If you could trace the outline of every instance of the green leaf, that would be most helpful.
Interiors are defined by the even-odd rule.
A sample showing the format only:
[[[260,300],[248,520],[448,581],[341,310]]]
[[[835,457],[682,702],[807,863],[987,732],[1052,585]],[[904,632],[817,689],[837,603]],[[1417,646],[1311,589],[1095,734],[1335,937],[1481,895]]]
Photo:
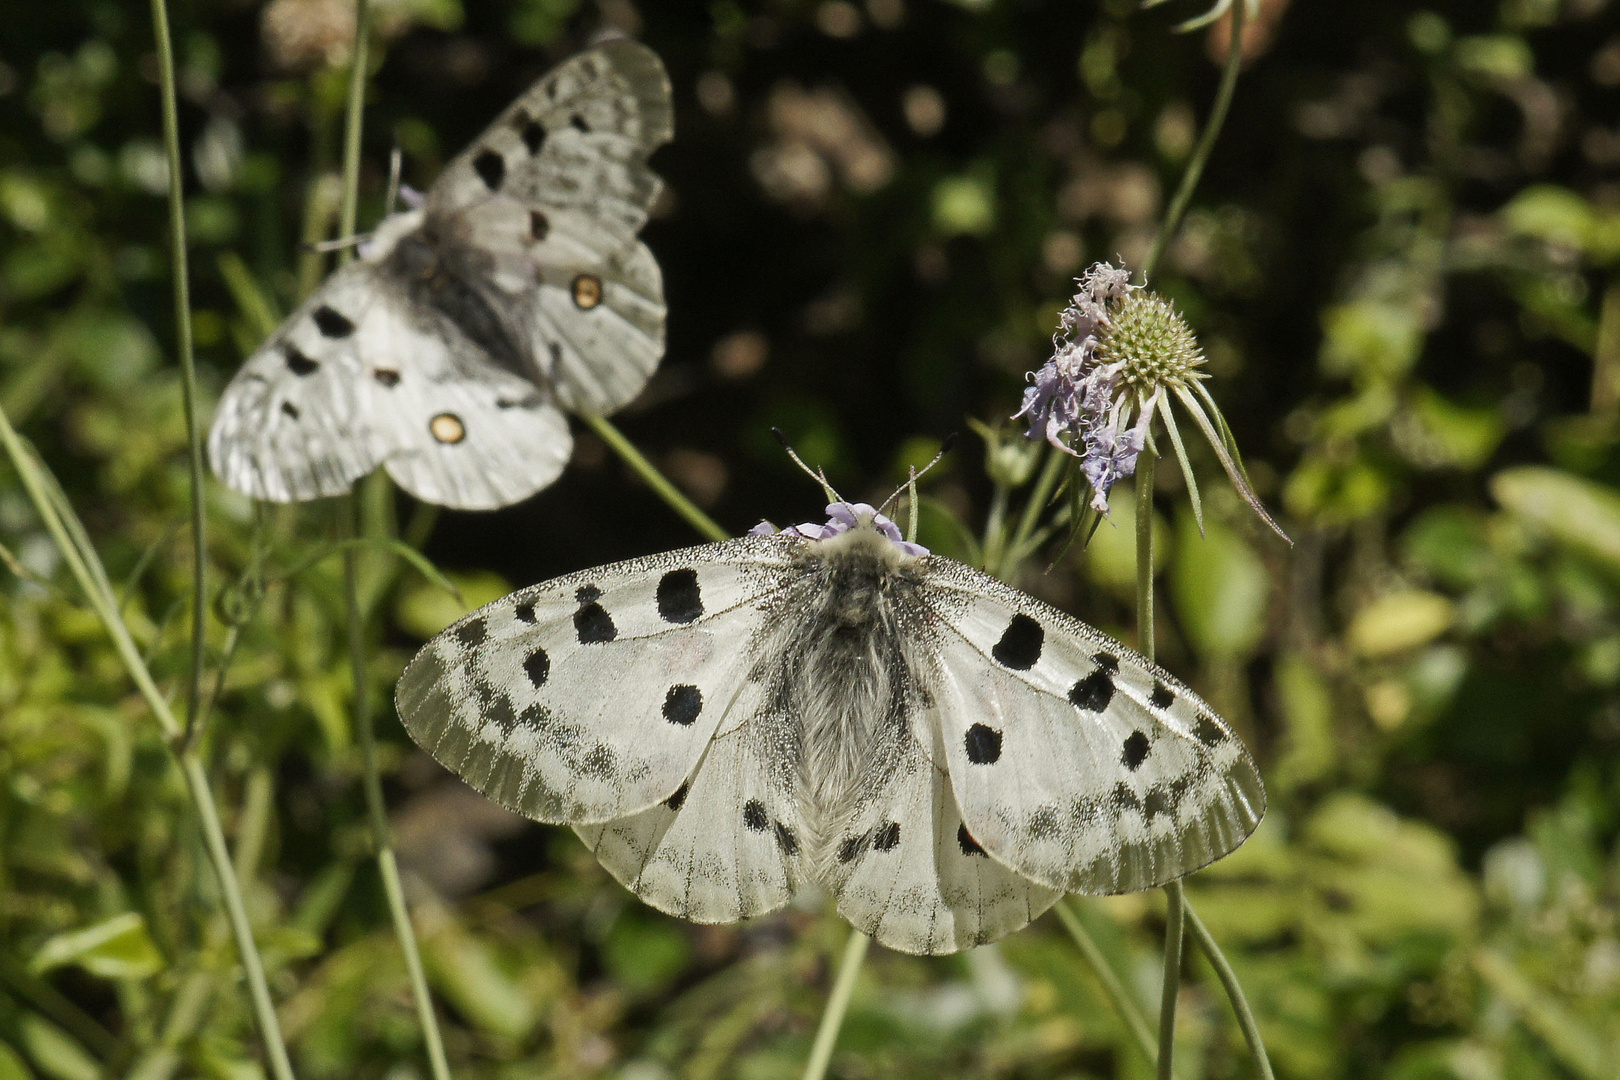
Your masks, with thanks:
[[[25,1013],[18,1026],[23,1048],[40,1072],[54,1080],[102,1080],[102,1070],[94,1058],[77,1042],[59,1028],[33,1013]]]
[[[460,592],[460,602],[441,587],[423,582],[403,591],[396,609],[396,619],[404,630],[425,640],[433,636],[468,612],[509,594],[513,589],[505,579],[491,572],[459,573],[447,575],[449,581]]]
[[[1363,657],[1381,657],[1407,651],[1426,644],[1450,628],[1454,620],[1454,609],[1450,600],[1436,593],[1414,589],[1393,593],[1374,600],[1361,608],[1353,618],[1347,632],[1347,638],[1352,648]]]
[[[1561,543],[1581,551],[1620,572],[1620,494],[1611,488],[1563,471],[1544,467],[1528,466],[1503,471],[1492,478],[1489,485],[1491,493],[1507,511]]]
[[[33,1074],[28,1068],[22,1057],[6,1043],[0,1041],[0,1080],[34,1080]]]
[[[47,940],[36,953],[29,967],[36,975],[67,964],[76,964],[92,974],[111,979],[144,978],[162,970],[164,960],[149,936],[142,914],[126,912],[88,927],[55,935]]]
[[[1244,659],[1253,653],[1263,636],[1270,584],[1264,563],[1236,533],[1212,519],[1205,518],[1205,534],[1201,537],[1192,513],[1178,515],[1176,556],[1171,569],[1172,596],[1190,643],[1202,658]]]

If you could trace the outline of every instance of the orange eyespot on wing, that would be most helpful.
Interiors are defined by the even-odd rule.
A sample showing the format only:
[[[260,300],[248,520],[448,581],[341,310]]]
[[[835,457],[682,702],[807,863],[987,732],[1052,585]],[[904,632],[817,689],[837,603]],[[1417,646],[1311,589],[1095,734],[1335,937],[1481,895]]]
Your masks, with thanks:
[[[573,301],[579,309],[588,310],[598,306],[603,300],[603,287],[602,280],[594,274],[582,273],[574,278],[571,287]]]
[[[465,437],[466,431],[462,422],[456,415],[449,413],[441,413],[431,419],[429,425],[430,432],[435,439],[441,443],[454,444],[461,442]]]

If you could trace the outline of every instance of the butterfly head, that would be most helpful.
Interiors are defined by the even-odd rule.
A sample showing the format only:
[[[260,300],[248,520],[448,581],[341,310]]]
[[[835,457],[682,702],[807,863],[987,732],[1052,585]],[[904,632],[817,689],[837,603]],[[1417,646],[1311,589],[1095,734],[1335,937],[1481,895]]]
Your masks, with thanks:
[[[905,540],[897,525],[870,504],[838,501],[827,505],[828,520],[823,523],[803,523],[783,528],[782,533],[822,542],[850,537],[842,543],[879,541],[891,546],[901,555],[915,557],[929,554],[928,548]],[[754,535],[772,535],[777,531],[769,522],[762,522],[749,532]]]

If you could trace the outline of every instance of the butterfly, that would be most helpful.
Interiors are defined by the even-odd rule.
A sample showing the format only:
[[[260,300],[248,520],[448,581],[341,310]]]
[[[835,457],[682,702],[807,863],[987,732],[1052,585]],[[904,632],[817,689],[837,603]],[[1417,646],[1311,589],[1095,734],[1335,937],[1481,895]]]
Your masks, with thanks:
[[[443,171],[416,208],[387,217],[362,247],[361,257],[334,273],[244,364],[222,396],[208,442],[213,469],[229,486],[259,499],[291,502],[342,493],[381,463],[402,488],[423,501],[464,509],[493,508],[517,502],[554,481],[570,457],[571,437],[563,409],[605,414],[627,403],[643,387],[663,353],[665,308],[659,266],[637,235],[662,184],[646,165],[649,154],[671,138],[673,117],[669,79],[655,53],[633,41],[616,38],[577,55],[540,79]]]
[[[979,571],[903,540],[894,523],[865,503],[833,503],[826,523],[800,525],[577,572],[512,594],[461,619],[424,646],[406,668],[395,690],[399,714],[412,737],[439,761],[500,805],[546,823],[570,824],[613,876],[655,908],[702,923],[725,923],[768,913],[813,883],[828,891],[846,920],[892,949],[942,954],[995,940],[1031,922],[1066,892],[1121,893],[1165,884],[1230,853],[1256,828],[1266,801],[1256,766],[1238,736],[1195,694],[1163,669],[1087,625]]]

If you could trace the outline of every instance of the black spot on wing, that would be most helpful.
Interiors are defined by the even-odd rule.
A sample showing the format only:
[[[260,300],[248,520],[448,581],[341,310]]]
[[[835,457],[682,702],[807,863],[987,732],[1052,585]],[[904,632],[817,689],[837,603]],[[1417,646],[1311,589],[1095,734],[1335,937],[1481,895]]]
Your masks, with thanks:
[[[592,583],[576,588],[575,595],[576,601],[582,605],[589,604],[600,599],[602,591]]]
[[[960,849],[963,855],[986,857],[986,852],[974,839],[968,831],[964,823],[959,825],[956,838]]]
[[[545,129],[539,122],[531,119],[522,124],[520,131],[520,136],[529,153],[534,156],[541,151],[544,145],[545,137]]]
[[[689,567],[666,572],[660,580],[656,592],[658,612],[666,622],[676,624],[691,623],[703,614],[703,606],[696,572]]]
[[[673,811],[679,811],[685,800],[689,791],[689,784],[683,783],[663,804]]]
[[[1097,665],[1111,674],[1117,674],[1119,667],[1118,659],[1115,655],[1105,652],[1097,652],[1092,659]]]
[[[1124,740],[1122,758],[1122,763],[1129,769],[1133,771],[1139,768],[1145,759],[1150,749],[1150,742],[1146,734],[1137,730]]]
[[[1141,801],[1130,787],[1122,782],[1116,784],[1110,801],[1116,813],[1128,809],[1141,810]]]
[[[879,828],[873,837],[872,844],[873,850],[884,852],[892,851],[899,844],[901,832],[899,823],[891,820]]]
[[[861,835],[847,838],[840,846],[836,856],[840,863],[847,864],[853,861],[864,847],[867,840],[867,835]]]
[[[570,117],[570,125],[581,133],[587,134],[590,133],[590,128],[582,116],[576,113]]]
[[[392,388],[398,385],[400,381],[400,374],[397,370],[377,368],[372,370],[373,378],[381,385],[387,388]]]
[[[1012,618],[1000,639],[992,649],[992,657],[1005,667],[1016,670],[1028,670],[1040,659],[1044,638],[1044,631],[1040,624],[1029,616],[1019,613]]]
[[[1155,786],[1148,790],[1143,801],[1143,811],[1150,821],[1155,817],[1161,814],[1171,814],[1175,811],[1171,799],[1163,786]]]
[[[1002,748],[1002,733],[980,723],[975,723],[967,731],[964,739],[965,751],[970,762],[974,764],[992,764],[1000,759]]]
[[[1161,682],[1156,681],[1150,699],[1151,706],[1162,710],[1168,708],[1175,700],[1175,694]]]
[[[471,648],[475,647],[484,641],[487,636],[487,624],[483,618],[476,618],[460,624],[454,631],[454,636],[464,647]]]
[[[690,726],[698,717],[702,708],[702,693],[695,685],[681,684],[671,687],[668,691],[662,707],[662,714],[668,722],[682,726]]]
[[[498,152],[487,149],[478,154],[473,160],[473,169],[491,192],[497,192],[504,181],[506,169],[504,159]]]
[[[1076,682],[1071,689],[1068,696],[1072,704],[1083,710],[1100,713],[1108,707],[1114,692],[1114,685],[1107,671],[1100,667]]]
[[[610,616],[599,603],[592,602],[583,606],[575,612],[574,623],[578,639],[581,644],[591,644],[611,642],[616,638],[617,630]]]
[[[540,242],[545,240],[549,234],[549,219],[543,212],[536,210],[531,210],[529,217],[530,234],[532,242]]]
[[[536,647],[524,660],[523,666],[533,685],[537,688],[541,687],[546,681],[549,675],[550,664],[548,655],[542,647]]]
[[[1216,721],[1207,714],[1200,714],[1194,733],[1197,739],[1207,747],[1212,748],[1216,747],[1226,739],[1226,733]]]
[[[297,376],[304,377],[310,375],[320,368],[320,363],[306,355],[290,342],[282,342],[281,347],[287,368]]]
[[[786,825],[779,821],[774,824],[775,835],[778,845],[784,854],[791,855],[797,854],[799,850],[799,845],[795,835]]]
[[[298,408],[289,401],[283,401],[280,407],[280,411],[291,419],[296,421],[300,416],[300,412]]]
[[[759,800],[749,800],[745,805],[743,811],[743,821],[746,827],[752,831],[763,832],[768,827],[769,821],[765,808]]]
[[[355,324],[348,318],[329,306],[321,305],[314,310],[312,318],[321,334],[329,338],[343,338],[354,332]]]
[[[514,609],[514,615],[518,621],[533,625],[536,621],[535,612],[535,606],[533,602],[524,602],[517,605]]]

